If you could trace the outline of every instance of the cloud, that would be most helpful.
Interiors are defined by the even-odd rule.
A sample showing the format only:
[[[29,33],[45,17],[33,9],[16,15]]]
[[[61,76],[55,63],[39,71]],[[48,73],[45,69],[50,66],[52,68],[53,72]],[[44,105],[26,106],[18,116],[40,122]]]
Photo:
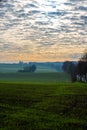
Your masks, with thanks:
[[[87,6],[80,6],[76,9],[78,9],[82,11],[87,11]]]
[[[2,39],[1,43],[2,47],[1,46],[0,51],[4,53],[4,51],[17,53],[19,50],[21,54],[24,53],[38,54],[40,50],[40,54],[43,55],[43,53],[46,53],[51,56],[49,52],[51,51],[52,55],[52,58],[55,53],[55,47],[56,49],[56,54],[58,48],[58,51],[61,47],[63,51],[65,47],[70,48],[72,49],[73,53],[73,54],[77,54],[75,48],[73,51],[72,47],[78,46],[82,46],[80,48],[81,53],[83,51],[84,47],[87,48],[87,5],[87,1],[85,0],[81,1],[77,0],[60,0],[62,1],[52,0],[24,0],[6,0],[0,2],[0,39]],[[68,55],[68,57],[70,57],[71,58],[72,57]]]

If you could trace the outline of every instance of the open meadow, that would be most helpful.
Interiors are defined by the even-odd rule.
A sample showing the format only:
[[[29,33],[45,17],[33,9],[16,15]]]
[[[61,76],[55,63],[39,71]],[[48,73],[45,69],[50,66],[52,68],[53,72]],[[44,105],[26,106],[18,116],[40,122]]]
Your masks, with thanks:
[[[29,82],[34,83],[41,83],[46,82],[47,83],[52,82],[50,83],[65,82],[70,82],[70,76],[69,75],[65,73],[60,73],[56,72],[52,73],[54,72],[49,72],[45,73],[47,72],[43,73],[20,73],[16,72],[18,73],[0,73],[0,82],[26,82],[24,83],[28,82],[29,84]]]
[[[66,74],[55,74],[54,72],[53,76],[50,72],[50,74],[36,74],[38,75],[30,74],[30,77],[28,73],[27,77],[26,74],[20,75],[19,73],[18,75],[14,74],[4,75],[5,74],[0,75],[0,130],[86,130],[87,128],[87,84],[81,83],[71,83],[69,77],[66,76]],[[66,77],[65,79],[63,78]]]

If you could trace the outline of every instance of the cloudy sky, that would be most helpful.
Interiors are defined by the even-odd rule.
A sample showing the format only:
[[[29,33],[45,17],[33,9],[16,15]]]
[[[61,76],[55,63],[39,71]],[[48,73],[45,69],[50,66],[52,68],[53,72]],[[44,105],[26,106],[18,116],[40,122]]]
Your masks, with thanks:
[[[82,54],[87,47],[87,0],[1,0],[0,3],[0,62],[19,61],[55,61],[74,60],[78,60],[78,59]]]

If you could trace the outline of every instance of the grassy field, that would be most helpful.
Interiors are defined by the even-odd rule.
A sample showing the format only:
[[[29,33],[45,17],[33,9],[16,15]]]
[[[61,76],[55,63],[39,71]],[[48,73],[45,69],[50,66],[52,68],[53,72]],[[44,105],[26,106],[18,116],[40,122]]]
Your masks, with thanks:
[[[26,82],[28,83],[0,83],[0,130],[87,130],[87,84],[81,83],[34,83],[30,83]]]
[[[70,76],[69,75],[65,73],[61,73],[55,72],[56,73],[50,72],[51,73],[46,72],[48,73],[0,73],[0,82],[32,82],[36,83],[39,82],[37,83],[46,82],[50,82],[54,83],[59,82],[70,82]]]

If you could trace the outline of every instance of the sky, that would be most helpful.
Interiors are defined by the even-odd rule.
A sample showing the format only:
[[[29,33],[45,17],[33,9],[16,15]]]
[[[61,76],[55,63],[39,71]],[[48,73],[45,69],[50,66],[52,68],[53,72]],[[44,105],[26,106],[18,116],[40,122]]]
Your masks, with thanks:
[[[40,62],[45,61],[51,62],[58,61],[72,60],[74,61],[79,59],[79,58],[87,47],[87,0],[1,0],[0,3],[0,62],[7,62],[28,61],[36,61]]]

